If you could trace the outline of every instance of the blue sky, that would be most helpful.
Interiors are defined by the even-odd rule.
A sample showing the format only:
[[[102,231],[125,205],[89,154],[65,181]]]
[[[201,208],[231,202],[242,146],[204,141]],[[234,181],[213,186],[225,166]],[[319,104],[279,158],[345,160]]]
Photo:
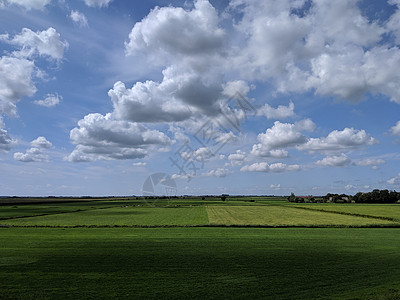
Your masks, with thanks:
[[[400,0],[378,1],[234,0],[158,1],[84,0],[78,1],[46,0],[0,0],[0,195],[36,196],[63,195],[141,195],[144,182],[153,173],[164,173],[176,182],[178,194],[227,194],[323,195],[329,192],[353,194],[378,188],[399,189],[400,183],[400,4]],[[167,193],[161,183],[156,193]]]

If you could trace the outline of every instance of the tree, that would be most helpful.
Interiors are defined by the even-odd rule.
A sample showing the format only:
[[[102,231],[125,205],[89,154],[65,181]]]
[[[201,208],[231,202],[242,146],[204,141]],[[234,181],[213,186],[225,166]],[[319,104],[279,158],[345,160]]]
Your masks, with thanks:
[[[290,196],[288,197],[288,201],[291,202],[296,202],[296,197],[294,193],[292,192]]]

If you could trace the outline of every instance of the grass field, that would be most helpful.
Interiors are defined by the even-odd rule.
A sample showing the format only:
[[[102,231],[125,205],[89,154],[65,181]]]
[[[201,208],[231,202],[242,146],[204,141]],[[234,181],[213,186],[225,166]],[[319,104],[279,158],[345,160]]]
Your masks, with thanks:
[[[301,299],[398,299],[400,292],[398,281],[400,274],[400,229],[368,229],[356,228],[327,229],[288,228],[284,229],[250,228],[76,228],[69,229],[54,228],[3,228],[0,232],[0,299],[133,299]]]
[[[342,204],[306,204],[298,207],[313,209],[325,211],[345,213],[351,215],[359,215],[376,217],[392,219],[392,220],[400,222],[400,205],[396,204]]]
[[[279,206],[261,206],[257,207],[225,206],[208,206],[207,209],[210,223],[220,225],[256,225],[279,226],[357,226],[380,225],[391,225],[400,224],[392,221],[354,216],[338,214],[334,214],[311,210],[297,209],[293,207]]]
[[[0,206],[0,299],[253,299],[400,299],[400,224],[398,220],[400,205],[356,205],[302,204],[290,205],[280,198],[238,198],[223,202],[216,198],[143,201],[139,199],[107,199],[85,202],[28,204]],[[252,226],[279,227],[283,228],[247,228]],[[243,226],[243,228],[233,228],[228,226]]]

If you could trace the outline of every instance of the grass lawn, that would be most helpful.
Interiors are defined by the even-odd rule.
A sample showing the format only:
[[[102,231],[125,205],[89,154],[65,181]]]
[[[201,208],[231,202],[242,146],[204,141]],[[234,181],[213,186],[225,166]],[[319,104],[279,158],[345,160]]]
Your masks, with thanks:
[[[0,228],[0,299],[181,299],[400,299],[399,281],[400,273],[400,229],[381,228],[377,229],[353,228],[137,228]]]

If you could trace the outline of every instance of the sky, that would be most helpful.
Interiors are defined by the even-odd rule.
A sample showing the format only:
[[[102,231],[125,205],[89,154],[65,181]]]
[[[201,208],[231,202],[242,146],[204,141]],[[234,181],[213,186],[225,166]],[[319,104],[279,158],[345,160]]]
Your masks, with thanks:
[[[93,196],[158,194],[197,195],[209,194],[262,195],[324,195],[329,192],[351,194],[379,189],[400,190],[400,0],[230,0],[175,1],[171,0],[132,1],[114,0],[0,0],[0,195],[23,196]]]

